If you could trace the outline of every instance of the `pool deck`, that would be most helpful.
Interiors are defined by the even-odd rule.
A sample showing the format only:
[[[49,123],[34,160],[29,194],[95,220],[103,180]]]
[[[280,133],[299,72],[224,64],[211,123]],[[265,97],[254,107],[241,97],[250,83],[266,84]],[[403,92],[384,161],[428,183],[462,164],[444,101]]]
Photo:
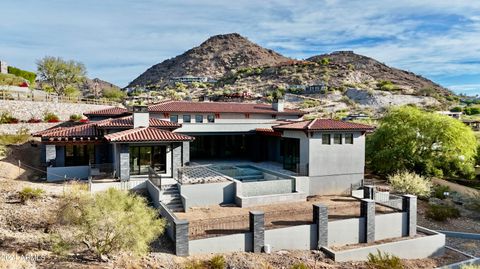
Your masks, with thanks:
[[[283,169],[283,165],[281,163],[273,162],[255,162],[244,160],[195,160],[190,163],[192,167],[196,165],[241,165],[254,166],[286,175],[291,176],[299,176],[298,174],[292,171]]]

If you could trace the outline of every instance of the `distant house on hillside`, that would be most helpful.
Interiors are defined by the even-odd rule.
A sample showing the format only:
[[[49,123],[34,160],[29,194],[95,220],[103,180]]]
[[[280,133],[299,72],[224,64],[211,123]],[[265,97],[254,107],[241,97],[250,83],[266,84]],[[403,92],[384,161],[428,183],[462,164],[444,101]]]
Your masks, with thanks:
[[[322,83],[318,84],[306,85],[290,85],[286,88],[290,91],[293,92],[297,92],[301,93],[310,94],[321,93],[326,88],[324,84]]]
[[[463,113],[464,112],[460,112],[444,111],[437,111],[438,114],[440,114],[444,115],[449,116],[456,119],[460,119]]]
[[[209,77],[195,76],[186,75],[188,76],[174,77],[169,80],[174,83],[177,82],[185,83],[188,84],[196,82],[201,83],[214,83],[217,81]]]

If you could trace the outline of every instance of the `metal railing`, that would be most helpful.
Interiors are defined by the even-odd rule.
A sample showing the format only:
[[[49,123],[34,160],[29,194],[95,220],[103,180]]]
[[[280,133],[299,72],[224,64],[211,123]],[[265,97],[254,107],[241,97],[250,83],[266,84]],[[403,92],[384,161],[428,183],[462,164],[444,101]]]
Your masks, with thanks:
[[[44,93],[40,94],[32,92],[31,93],[12,90],[4,89],[0,89],[0,100],[9,100],[32,101],[47,102],[70,103],[78,103],[100,105],[119,106],[119,103],[104,99],[95,99],[76,97],[59,96],[59,95],[48,93]]]
[[[151,167],[149,167],[148,170],[148,179],[155,185],[160,188],[161,188],[162,184],[162,179],[161,175],[160,175]]]

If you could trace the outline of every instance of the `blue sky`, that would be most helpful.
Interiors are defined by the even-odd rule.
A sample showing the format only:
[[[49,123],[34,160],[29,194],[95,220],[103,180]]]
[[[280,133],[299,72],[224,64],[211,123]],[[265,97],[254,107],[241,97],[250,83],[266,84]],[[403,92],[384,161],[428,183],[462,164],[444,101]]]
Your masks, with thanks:
[[[136,0],[84,0],[80,1],[52,0],[0,0],[0,59],[20,68],[35,70],[35,61],[47,55],[82,61],[87,67],[89,77],[98,77],[123,87],[149,67],[164,60],[175,56],[199,44],[212,35],[224,33],[236,32],[265,47],[273,49],[287,56],[301,59],[314,55],[339,50],[351,50],[374,58],[389,65],[415,72],[431,79],[459,93],[480,94],[480,1],[472,0],[445,1],[441,0],[361,0],[329,0],[307,1],[296,0],[228,1]]]

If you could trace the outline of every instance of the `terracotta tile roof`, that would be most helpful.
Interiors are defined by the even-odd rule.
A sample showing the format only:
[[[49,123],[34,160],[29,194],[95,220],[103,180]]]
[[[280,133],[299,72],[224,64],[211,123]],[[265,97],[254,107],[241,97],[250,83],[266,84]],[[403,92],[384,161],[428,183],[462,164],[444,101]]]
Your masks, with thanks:
[[[368,125],[348,122],[341,121],[337,120],[327,119],[315,119],[311,120],[285,124],[283,124],[273,127],[274,130],[351,130],[366,131],[370,131],[374,129],[374,127]]]
[[[127,117],[109,119],[105,121],[97,122],[97,126],[101,128],[132,128],[133,126],[133,116],[125,116]],[[152,127],[174,129],[181,127],[181,125],[180,124],[155,118],[149,118],[149,126]]]
[[[140,128],[130,129],[123,131],[106,135],[105,138],[106,140],[114,142],[141,142],[178,141],[192,141],[194,138],[183,134],[175,133],[169,131],[151,127],[142,127]]]
[[[280,137],[282,136],[281,132],[278,132],[274,130],[271,128],[256,128],[255,130],[257,134],[268,136]]]
[[[83,113],[86,116],[115,116],[126,115],[130,113],[126,108],[116,107],[111,107],[109,108],[108,108],[97,110],[87,112]]]
[[[49,129],[35,133],[32,135],[53,140],[61,140],[65,139],[66,140],[74,138],[90,138],[97,139],[101,138],[102,134],[96,127],[96,123],[86,123],[88,124],[83,124],[75,126],[67,127],[60,127]]]
[[[149,112],[179,112],[202,113],[223,113],[221,112],[240,113],[265,114],[296,115],[303,115],[307,113],[299,110],[286,109],[282,112],[275,111],[270,104],[237,103],[229,102],[199,102],[177,101],[168,101],[149,106]]]

